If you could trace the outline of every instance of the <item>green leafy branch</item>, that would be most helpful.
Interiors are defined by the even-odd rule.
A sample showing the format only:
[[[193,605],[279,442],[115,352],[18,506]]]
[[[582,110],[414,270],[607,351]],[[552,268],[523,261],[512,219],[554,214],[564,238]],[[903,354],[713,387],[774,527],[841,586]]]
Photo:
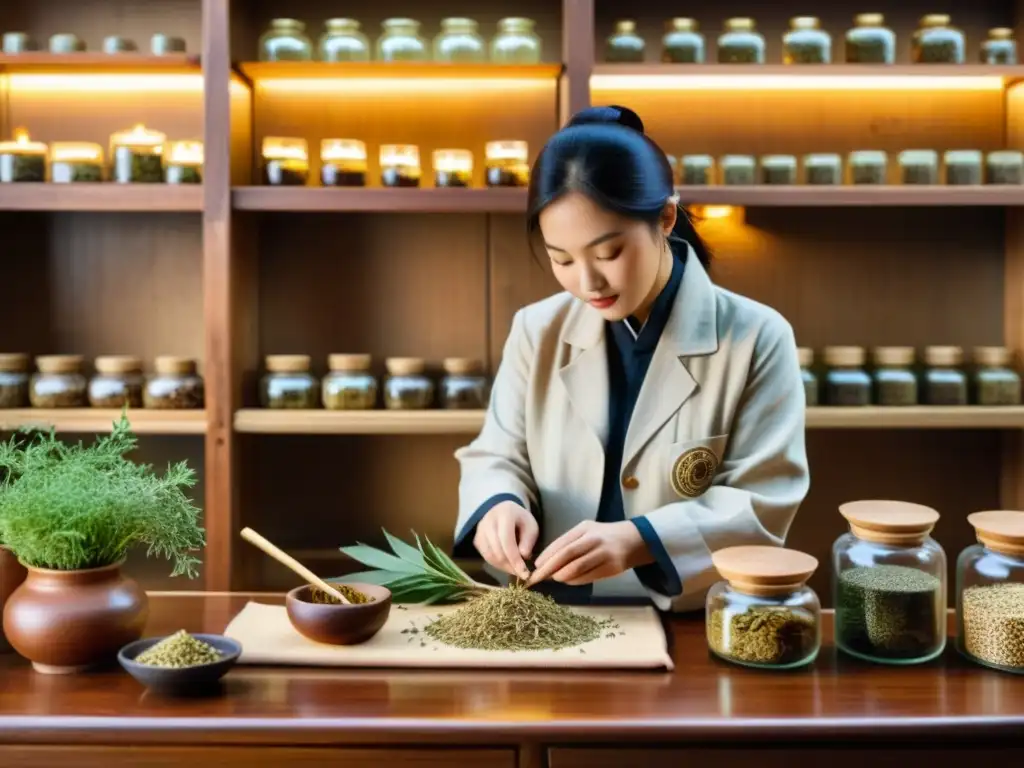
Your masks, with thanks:
[[[417,603],[426,605],[444,602],[458,602],[485,591],[499,588],[475,581],[449,557],[432,543],[425,535],[422,540],[414,531],[415,547],[383,530],[384,534],[391,547],[393,553],[361,543],[339,549],[346,555],[372,569],[333,579],[331,581],[357,581],[384,586],[390,590],[394,601],[400,603]]]

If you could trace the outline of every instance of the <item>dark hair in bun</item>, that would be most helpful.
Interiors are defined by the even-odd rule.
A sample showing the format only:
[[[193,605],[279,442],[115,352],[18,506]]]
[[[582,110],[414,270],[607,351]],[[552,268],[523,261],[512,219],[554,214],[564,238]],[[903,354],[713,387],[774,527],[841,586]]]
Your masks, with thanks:
[[[528,208],[528,231],[532,239],[539,228],[539,216],[543,209],[567,192],[576,191],[586,195],[607,210],[656,226],[666,203],[675,191],[672,169],[664,152],[645,134],[642,120],[634,111],[621,106],[611,105],[586,108],[575,114],[566,126],[552,136],[540,152],[531,172]],[[706,270],[710,266],[711,256],[684,209],[680,211],[669,240],[674,256],[685,260],[688,243]]]

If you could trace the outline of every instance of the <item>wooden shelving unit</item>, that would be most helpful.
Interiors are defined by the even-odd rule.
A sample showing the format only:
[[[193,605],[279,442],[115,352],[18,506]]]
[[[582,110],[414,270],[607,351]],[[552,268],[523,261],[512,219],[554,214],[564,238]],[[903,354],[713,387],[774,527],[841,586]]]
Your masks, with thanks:
[[[0,409],[0,430],[13,430],[26,427],[54,428],[57,432],[78,433],[99,433],[109,431],[114,423],[120,420],[121,411],[114,409],[75,408],[63,409],[34,409]],[[204,411],[160,411],[132,410],[128,415],[134,431],[141,435],[200,435],[206,432],[206,415]]]
[[[485,37],[502,15],[533,17],[544,46],[538,66],[260,63],[256,43],[272,17],[301,17],[314,40],[338,8],[327,0],[247,2],[222,0],[32,0],[0,9],[0,30],[25,29],[43,40],[57,28],[77,33],[96,51],[106,34],[128,35],[144,47],[153,31],[183,35],[191,52],[183,56],[77,54],[0,56],[0,137],[23,124],[38,141],[87,140],[107,146],[110,133],[142,122],[175,138],[203,138],[207,153],[202,187],[0,184],[0,224],[4,230],[5,301],[0,304],[3,351],[196,355],[201,359],[208,403],[201,414],[132,413],[147,459],[188,461],[199,469],[207,535],[205,588],[278,589],[293,578],[238,541],[239,527],[251,525],[328,573],[338,566],[337,547],[354,539],[379,540],[380,530],[420,530],[442,544],[452,533],[459,475],[452,454],[480,428],[480,412],[275,412],[258,409],[257,387],[266,353],[310,353],[318,375],[331,352],[369,352],[379,373],[387,355],[421,355],[432,365],[452,355],[481,357],[494,373],[514,311],[560,288],[525,237],[526,191],[485,189],[482,166],[475,169],[472,189],[430,189],[430,152],[441,147],[469,147],[481,163],[485,141],[522,138],[533,156],[570,114],[589,104],[625,103],[642,115],[649,135],[669,154],[849,152],[858,149],[1024,149],[1024,67],[907,65],[909,37],[924,10],[889,1],[880,10],[899,37],[898,65],[781,66],[779,40],[789,18],[808,10],[790,1],[757,12],[771,63],[759,66],[667,65],[658,61],[666,11],[663,4],[620,0],[503,0],[479,15]],[[679,188],[683,204],[743,208],[742,217],[708,218],[700,225],[717,258],[711,275],[720,285],[777,308],[793,324],[800,345],[1004,345],[1024,353],[1024,188],[890,186],[878,188]],[[1024,410],[976,408],[820,409],[807,412],[813,488],[788,540],[824,560],[842,524],[834,508],[849,498],[893,496],[933,504],[944,514],[936,533],[951,553],[971,538],[964,516],[977,508],[1024,508]],[[265,136],[300,136],[309,142],[312,165],[308,187],[263,187],[257,155]],[[319,189],[318,142],[335,136],[367,142],[370,186],[364,189]],[[413,16],[429,39],[446,16],[476,13],[445,0],[346,7],[373,40],[385,16]],[[1024,35],[1024,0],[996,4],[954,3],[949,12],[968,35],[971,61],[988,27],[1008,24]],[[383,143],[411,143],[420,147],[424,188],[381,189],[376,156]],[[61,432],[103,432],[114,419],[108,411],[0,412],[0,429],[49,418]],[[617,18],[633,18],[648,43],[647,63],[603,64],[604,41]],[[685,10],[700,21],[713,63],[717,30],[732,10],[705,1]],[[820,11],[840,57],[842,34],[862,7],[847,1]],[[146,586],[175,586],[145,569]]]

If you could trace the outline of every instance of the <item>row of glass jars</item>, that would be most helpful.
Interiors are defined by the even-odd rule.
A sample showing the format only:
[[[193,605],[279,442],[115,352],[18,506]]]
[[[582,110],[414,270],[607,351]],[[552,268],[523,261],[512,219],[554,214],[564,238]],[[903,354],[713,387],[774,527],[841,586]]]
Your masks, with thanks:
[[[389,18],[382,22],[382,31],[373,49],[373,59],[380,61],[394,61],[467,63],[490,62],[504,64],[536,64],[541,59],[541,40],[534,30],[535,22],[529,18],[511,17],[502,19],[497,24],[497,32],[488,43],[478,31],[479,24],[472,18],[446,18],[441,21],[441,31],[429,42],[421,33],[421,22],[410,18]],[[325,30],[316,47],[305,31],[305,24],[299,20],[282,18],[272,20],[269,28],[259,39],[259,54],[261,61],[307,61],[317,59],[328,62],[362,62],[371,60],[371,45],[358,20],[347,18],[336,18],[325,21]]]
[[[201,184],[204,157],[203,142],[191,140],[168,141],[165,134],[147,129],[141,124],[129,130],[113,133],[110,139],[110,162],[108,167],[103,149],[99,144],[84,142],[55,142],[51,145],[31,140],[25,129],[16,129],[13,141],[0,142],[0,183],[37,182],[69,183],[113,181],[119,183]]]
[[[926,506],[900,501],[857,501],[839,507],[850,529],[834,542],[831,555],[831,585],[835,613],[834,638],[837,651],[871,662],[904,665],[928,662],[942,654],[947,644],[947,565],[945,551],[931,535],[940,513]],[[709,649],[720,658],[743,666],[782,669],[804,666],[814,661],[821,647],[821,610],[818,595],[806,583],[818,567],[818,560],[805,553],[777,547],[739,546],[716,551],[711,558],[723,581],[712,586],[706,597],[706,632]],[[979,542],[962,550],[956,565],[957,647],[970,661],[1007,672],[1024,673],[1024,511],[984,511],[967,516]]]
[[[94,362],[95,373],[90,377],[86,376],[84,358],[80,355],[68,354],[39,356],[35,359],[36,371],[30,372],[28,354],[0,354],[0,408],[77,408],[81,407],[112,408],[128,407],[171,410],[200,409],[204,407],[204,384],[194,359],[175,356],[162,356],[155,358],[152,373],[146,376],[142,360],[138,357],[118,355],[97,357]]]
[[[843,158],[838,153],[811,153],[800,158],[787,154],[773,154],[756,157],[752,155],[732,154],[722,156],[717,162],[711,155],[701,154],[684,155],[677,161],[674,156],[667,156],[678,183],[684,185],[734,185],[775,184],[840,185],[887,184],[890,177],[888,154],[884,151],[858,150],[848,154],[844,170]],[[948,150],[940,158],[937,150],[909,149],[898,154],[898,182],[902,184],[993,185],[1024,185],[1024,152],[1016,150],[996,150],[985,154],[979,150]]]
[[[2,42],[2,53],[9,55],[39,51],[40,47],[38,40],[29,33],[20,31],[11,31],[3,33]],[[184,37],[158,33],[151,36],[149,49],[151,54],[156,56],[184,53],[188,50]],[[80,37],[71,33],[58,33],[51,36],[48,41],[48,52],[53,53],[75,53],[87,51],[87,45]],[[130,38],[115,35],[105,37],[101,46],[102,51],[109,54],[138,52],[138,45]]]
[[[967,46],[964,33],[952,25],[950,15],[933,14],[923,17],[911,40],[911,60],[915,63],[965,63]],[[845,33],[845,62],[894,64],[896,53],[896,34],[886,26],[883,14],[869,13],[856,16],[854,27]],[[783,64],[827,64],[833,61],[831,34],[822,29],[818,17],[802,16],[790,19],[790,27],[782,36]],[[766,42],[752,18],[731,18],[726,21],[724,30],[717,38],[717,62],[722,63],[764,64],[766,56]],[[703,63],[707,60],[705,39],[696,20],[689,18],[674,18],[666,22],[666,31],[661,40],[661,61],[669,63]],[[605,61],[620,63],[645,61],[646,41],[637,33],[635,20],[621,20],[616,22],[613,34],[605,40]],[[1017,49],[1011,27],[992,28],[979,48],[979,61],[989,64],[1017,64]]]
[[[320,180],[323,186],[361,187],[367,184],[367,150],[364,142],[353,139],[324,139],[320,148]],[[270,185],[306,185],[310,176],[308,145],[303,138],[265,137],[262,142],[263,182]],[[485,145],[485,171],[486,185],[494,187],[525,187],[529,183],[528,146],[526,141],[491,141]],[[422,173],[419,149],[416,145],[386,144],[379,148],[380,182],[385,187],[420,187]],[[472,151],[467,149],[438,149],[433,152],[434,187],[470,187],[472,181],[474,158]]]
[[[273,409],[314,409],[322,407],[328,410],[372,410],[382,406],[390,410],[423,410],[438,407],[445,409],[485,409],[489,403],[490,385],[481,361],[468,358],[446,358],[442,364],[444,374],[437,383],[422,358],[392,357],[385,360],[386,373],[381,384],[372,371],[372,357],[366,354],[330,354],[327,360],[328,372],[321,380],[312,373],[310,355],[294,355],[268,355],[265,359],[265,373],[260,380],[259,395],[261,407]]]
[[[798,351],[808,405],[851,406],[905,406],[914,405],[957,406],[969,405],[988,406],[1015,406],[1022,402],[1021,376],[1014,365],[1011,352],[1004,347],[988,346],[974,348],[972,366],[965,366],[963,349],[955,346],[931,346],[924,350],[924,366],[918,365],[914,347],[877,347],[872,352],[872,367],[868,369],[866,349],[855,346],[832,346],[824,349],[824,372],[815,372],[813,350],[801,347]]]

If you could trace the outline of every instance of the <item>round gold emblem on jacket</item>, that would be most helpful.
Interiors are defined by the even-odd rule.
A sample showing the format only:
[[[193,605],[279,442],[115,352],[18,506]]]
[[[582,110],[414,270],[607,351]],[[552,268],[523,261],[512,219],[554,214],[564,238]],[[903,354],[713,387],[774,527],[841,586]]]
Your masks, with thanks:
[[[718,467],[718,457],[709,449],[705,447],[696,447],[685,452],[676,459],[672,468],[671,479],[673,489],[681,496],[693,498],[699,496],[710,486]]]

